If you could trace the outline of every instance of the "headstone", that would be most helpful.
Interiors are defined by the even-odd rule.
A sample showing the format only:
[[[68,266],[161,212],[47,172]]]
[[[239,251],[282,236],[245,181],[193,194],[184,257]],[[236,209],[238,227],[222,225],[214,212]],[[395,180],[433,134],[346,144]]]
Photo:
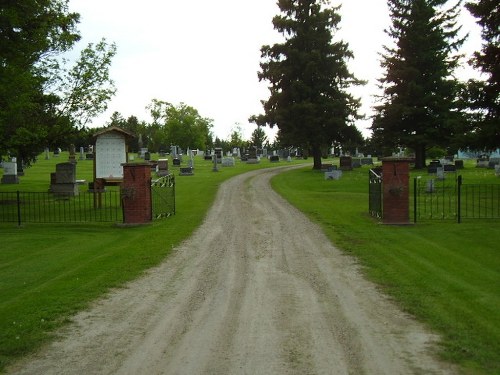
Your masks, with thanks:
[[[1,181],[2,184],[17,184],[19,183],[19,179],[17,173],[17,163],[15,162],[9,162],[5,161],[3,162],[3,166],[4,172]]]
[[[55,148],[53,152],[53,156],[55,157],[59,157],[60,151],[61,151],[60,148]]]
[[[193,168],[189,167],[181,167],[180,170],[180,176],[189,176],[194,175]]]
[[[440,167],[436,168],[436,175],[437,179],[442,180],[446,179],[445,178],[444,167]]]
[[[339,180],[342,176],[342,170],[334,170],[330,171],[324,172],[325,180]]]
[[[340,169],[344,171],[352,170],[353,169],[352,158],[353,157],[347,156],[341,156],[340,159]]]
[[[146,151],[144,154],[144,157],[143,157],[145,161],[150,161],[151,159],[151,157],[150,152]]]
[[[60,163],[56,165],[55,180],[52,173],[51,176],[51,183],[49,191],[52,193],[60,195],[76,196],[79,192],[76,177],[76,164],[72,162],[65,163]]]
[[[173,158],[177,158],[178,154],[178,146],[174,145],[171,145],[171,149],[170,153]]]
[[[81,160],[85,160],[86,158],[84,150],[84,147],[80,147],[80,155],[79,159]]]
[[[50,155],[49,148],[45,148],[45,160],[49,160],[50,159]]]
[[[222,166],[225,167],[234,167],[235,165],[235,158],[233,157],[226,157],[222,159]]]
[[[455,160],[454,162],[456,170],[457,169],[463,169],[464,167],[464,161],[462,160]]]
[[[488,168],[494,169],[496,165],[500,164],[500,158],[494,158],[490,157],[489,159]]]
[[[156,171],[158,176],[162,177],[165,176],[169,175],[168,164],[168,160],[166,159],[159,159],[157,165],[157,169]]]
[[[432,160],[429,164],[427,170],[429,174],[433,174],[437,173],[437,169],[442,167],[442,165],[440,161],[438,160]]]
[[[73,144],[71,144],[69,150],[69,161],[73,163],[76,163],[76,156],[75,145]]]
[[[495,175],[498,177],[500,177],[500,164],[496,164],[498,165],[495,165]]]
[[[221,163],[222,161],[223,152],[222,148],[215,148],[214,151],[214,153],[216,160],[217,163]]]
[[[280,160],[279,161],[279,156],[277,155],[273,155],[269,157],[270,162],[275,163],[279,162]]]
[[[426,186],[426,192],[429,193],[433,193],[435,190],[435,180],[433,179],[431,179],[427,181]]]
[[[479,158],[478,160],[477,158],[476,167],[479,168],[487,168],[489,164],[489,159],[487,158]]]
[[[181,160],[178,158],[174,158],[172,162],[173,164],[173,166],[180,166],[181,164]]]

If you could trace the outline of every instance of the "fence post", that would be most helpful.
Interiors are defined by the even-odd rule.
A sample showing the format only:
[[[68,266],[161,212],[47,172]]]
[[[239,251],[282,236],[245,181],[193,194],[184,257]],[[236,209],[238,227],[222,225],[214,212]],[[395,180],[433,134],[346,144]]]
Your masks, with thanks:
[[[413,188],[414,196],[414,223],[417,223],[417,187],[417,178],[414,178],[414,184]]]
[[[461,223],[461,193],[462,177],[460,174],[457,179],[457,217],[458,223]]]
[[[17,210],[18,222],[18,226],[21,226],[21,212],[20,203],[21,205],[20,198],[20,191],[17,191],[17,195],[16,193],[17,199]]]

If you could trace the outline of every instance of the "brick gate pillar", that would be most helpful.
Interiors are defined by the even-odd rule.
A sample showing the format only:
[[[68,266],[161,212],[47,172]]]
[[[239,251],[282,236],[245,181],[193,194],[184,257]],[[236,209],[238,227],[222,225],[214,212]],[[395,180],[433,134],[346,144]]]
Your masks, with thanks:
[[[149,163],[123,163],[123,182],[121,186],[121,195],[123,207],[123,218],[125,224],[139,224],[151,222],[152,218],[151,176],[151,167]]]
[[[383,158],[382,163],[383,193],[383,224],[409,224],[409,166],[411,159],[405,158]]]

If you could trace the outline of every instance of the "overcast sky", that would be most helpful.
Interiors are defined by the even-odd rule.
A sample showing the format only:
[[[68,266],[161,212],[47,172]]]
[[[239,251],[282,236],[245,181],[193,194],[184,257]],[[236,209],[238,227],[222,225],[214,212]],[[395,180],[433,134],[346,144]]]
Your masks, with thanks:
[[[246,140],[256,126],[249,125],[247,120],[251,115],[263,112],[260,100],[268,98],[269,94],[265,82],[259,82],[257,76],[259,68],[261,46],[281,41],[281,36],[273,29],[272,18],[280,12],[274,0],[69,0],[70,10],[81,14],[80,30],[83,37],[77,48],[81,49],[90,42],[98,42],[102,37],[117,44],[117,52],[111,68],[111,75],[117,87],[117,93],[109,104],[108,111],[94,120],[93,126],[103,126],[116,110],[126,118],[134,114],[141,120],[150,121],[148,112],[145,108],[154,98],[176,104],[183,102],[197,109],[201,116],[213,119],[215,135],[226,140],[237,123],[242,129]],[[368,85],[356,90],[355,94],[362,98],[363,112],[369,115],[374,102],[372,96],[377,93],[376,81],[381,75],[378,55],[383,44],[388,42],[383,30],[391,25],[385,0],[343,0],[341,31],[336,37],[348,42],[356,58],[348,63],[357,77],[368,81]],[[479,29],[468,13],[464,10],[462,21],[465,30],[471,32],[471,37],[465,47],[466,54],[480,48]],[[356,124],[366,137],[369,121],[360,121]],[[267,130],[270,137],[275,133]],[[332,1],[335,6],[340,1]],[[470,75],[467,71],[461,74]]]

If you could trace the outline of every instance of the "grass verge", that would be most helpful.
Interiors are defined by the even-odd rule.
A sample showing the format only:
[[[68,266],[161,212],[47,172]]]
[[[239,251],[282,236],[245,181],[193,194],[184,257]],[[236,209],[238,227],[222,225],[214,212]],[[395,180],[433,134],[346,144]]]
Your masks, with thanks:
[[[323,175],[308,169],[300,169],[278,175],[272,181],[273,187],[290,202],[322,226],[326,234],[340,249],[357,257],[369,278],[375,282],[407,311],[443,336],[440,354],[444,359],[460,364],[466,373],[491,374],[500,373],[500,257],[498,251],[500,240],[500,230],[498,221],[477,220],[460,224],[440,220],[428,221],[412,226],[388,226],[380,224],[368,215],[368,169],[363,168],[348,172],[338,181],[324,180]],[[492,180],[488,174],[492,171],[477,170],[469,165],[461,173],[470,181]]]
[[[120,228],[110,224],[75,223],[67,224],[25,224],[19,227],[12,223],[0,223],[1,242],[0,259],[0,372],[11,362],[35,350],[52,337],[56,329],[66,323],[74,313],[87,307],[93,301],[113,288],[119,287],[142,274],[147,269],[160,263],[175,246],[188,237],[201,222],[214,199],[219,185],[228,178],[250,170],[276,166],[267,160],[255,165],[238,162],[235,167],[219,167],[219,172],[213,172],[211,162],[195,158],[195,176],[176,177],[176,215],[147,226]],[[32,167],[26,169],[19,185],[0,185],[0,191],[47,191],[50,181],[50,173],[55,171],[55,164],[67,160],[67,152],[58,157],[46,161],[42,158]],[[92,161],[79,161],[77,165],[77,179],[92,180]],[[172,169],[178,176],[177,168]]]

